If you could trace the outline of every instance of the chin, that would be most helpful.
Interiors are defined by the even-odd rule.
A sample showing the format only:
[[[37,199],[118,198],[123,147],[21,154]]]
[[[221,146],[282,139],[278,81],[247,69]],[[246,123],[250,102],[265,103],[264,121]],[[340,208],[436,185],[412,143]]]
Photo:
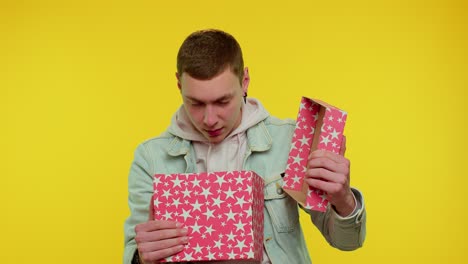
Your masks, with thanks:
[[[218,143],[222,142],[225,138],[227,136],[223,135],[219,135],[219,136],[212,138],[214,137],[210,137],[208,136],[207,138],[210,143]]]

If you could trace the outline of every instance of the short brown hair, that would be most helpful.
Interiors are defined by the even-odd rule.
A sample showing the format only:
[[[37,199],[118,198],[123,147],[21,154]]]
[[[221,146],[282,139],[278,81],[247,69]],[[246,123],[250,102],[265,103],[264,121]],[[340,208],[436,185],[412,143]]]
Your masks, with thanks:
[[[202,80],[207,80],[212,78],[222,72],[228,67],[238,77],[242,84],[244,66],[242,53],[240,45],[232,35],[223,31],[214,29],[207,29],[194,32],[185,39],[180,48],[177,57],[177,71],[179,77],[184,73],[188,73],[191,77]]]

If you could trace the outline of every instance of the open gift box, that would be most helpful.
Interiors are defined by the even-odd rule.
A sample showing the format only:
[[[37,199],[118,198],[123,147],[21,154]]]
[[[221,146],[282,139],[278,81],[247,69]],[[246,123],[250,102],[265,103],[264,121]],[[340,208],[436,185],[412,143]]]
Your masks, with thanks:
[[[245,263],[261,263],[263,251],[263,213],[264,199],[263,194],[264,182],[262,178],[252,171],[233,171],[229,172],[165,174],[154,174],[154,189],[153,202],[155,219],[162,220],[176,221],[183,224],[188,230],[189,241],[182,252],[165,259],[166,262],[225,260],[241,260]]]
[[[336,153],[340,153],[343,137],[343,132],[347,116],[346,112],[319,100],[303,97],[301,101],[290,151],[284,178],[283,179],[283,189],[304,207],[308,209],[325,212],[328,204],[326,196],[322,191],[309,187],[304,180],[305,173],[307,166],[308,157],[311,151],[322,149]]]

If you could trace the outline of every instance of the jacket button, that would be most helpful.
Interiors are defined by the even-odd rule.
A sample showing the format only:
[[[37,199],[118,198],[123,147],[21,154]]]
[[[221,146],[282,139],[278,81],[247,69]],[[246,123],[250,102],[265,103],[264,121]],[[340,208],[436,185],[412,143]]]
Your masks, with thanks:
[[[284,192],[284,190],[283,190],[281,187],[277,188],[277,192],[276,190],[277,194],[282,195]]]
[[[278,195],[282,195],[284,192],[284,191],[278,182],[276,184],[277,190],[276,191]]]

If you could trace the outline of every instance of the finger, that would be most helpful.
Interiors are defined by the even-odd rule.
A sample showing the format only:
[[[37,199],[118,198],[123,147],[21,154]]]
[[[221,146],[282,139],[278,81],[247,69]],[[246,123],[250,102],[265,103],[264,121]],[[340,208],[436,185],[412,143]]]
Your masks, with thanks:
[[[338,163],[328,158],[315,158],[308,161],[308,169],[323,168],[333,172],[345,174],[348,174],[349,169],[346,165],[345,163]]]
[[[188,244],[189,238],[190,237],[184,236],[180,237],[173,238],[155,241],[140,243],[138,246],[140,251],[142,252],[146,252],[157,251],[162,250],[180,245]]]
[[[136,233],[135,240],[137,243],[152,242],[157,241],[174,238],[186,236],[188,234],[188,230],[186,228],[180,229],[181,228],[177,229],[167,229],[148,232],[140,232]]]
[[[309,178],[316,179],[324,181],[333,183],[337,183],[341,185],[346,185],[346,176],[342,174],[338,173],[335,173],[325,169],[321,168],[316,168],[314,169],[309,169],[306,173],[306,179]]]
[[[309,186],[322,191],[326,193],[327,195],[329,194],[333,194],[338,192],[340,187],[338,186],[340,185],[332,182],[329,182],[318,179],[311,178],[307,178],[306,181]]]
[[[346,137],[347,136],[343,135],[340,149],[340,155],[343,156],[344,156],[344,155],[346,151]]]
[[[140,257],[143,261],[145,263],[151,263],[155,261],[164,259],[165,258],[173,255],[183,250],[185,246],[181,245],[178,245],[173,247],[151,252],[140,252]]]
[[[184,228],[182,229],[168,229],[149,232],[140,232],[136,233],[135,238],[135,242],[139,245],[143,243],[154,242],[160,242],[168,239],[179,238],[187,236],[188,230]]]
[[[349,161],[341,155],[325,150],[319,149],[321,150],[316,150],[310,153],[309,157],[309,160],[317,158],[327,158],[332,160],[338,163],[346,163]]]
[[[172,221],[158,220],[152,220],[147,222],[139,224],[135,226],[135,231],[136,233],[141,232],[148,232],[155,231],[163,229],[175,229],[180,228],[184,225],[183,224],[176,222]]]

